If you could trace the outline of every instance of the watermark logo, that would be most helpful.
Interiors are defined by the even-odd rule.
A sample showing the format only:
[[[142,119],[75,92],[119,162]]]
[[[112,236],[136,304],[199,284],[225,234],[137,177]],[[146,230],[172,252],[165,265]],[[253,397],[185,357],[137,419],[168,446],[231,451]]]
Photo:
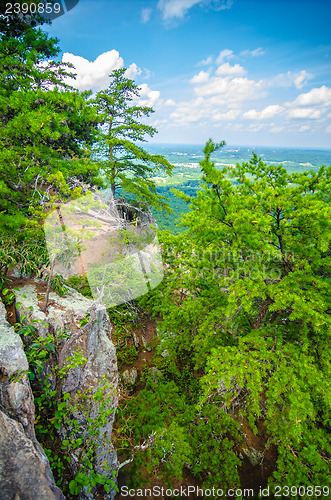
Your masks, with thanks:
[[[29,1],[9,2],[5,2],[5,7],[3,15],[8,16],[18,15],[31,16],[38,16],[38,15],[47,21],[51,21],[59,17],[72,10],[79,2],[79,0],[45,0],[33,1]]]
[[[109,308],[136,298],[150,291],[162,281],[164,274],[160,247],[155,229],[152,225],[151,216],[124,202],[120,202],[113,197],[110,189],[100,192],[92,193],[59,206],[49,214],[44,223],[44,228],[51,265],[51,272],[59,274],[66,278],[76,275],[86,276],[94,299],[99,301]]]

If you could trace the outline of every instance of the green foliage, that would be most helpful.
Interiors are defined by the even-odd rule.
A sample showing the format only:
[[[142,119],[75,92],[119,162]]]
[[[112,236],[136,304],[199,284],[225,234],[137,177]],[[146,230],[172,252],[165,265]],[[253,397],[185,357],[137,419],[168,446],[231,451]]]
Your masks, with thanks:
[[[209,157],[219,147],[209,140],[204,151],[206,157],[201,163],[204,186],[194,197],[178,193],[191,210],[183,216],[182,223],[188,231],[175,237],[166,231],[160,234],[166,271],[164,283],[138,302],[163,319],[160,334],[163,349],[168,351],[166,374],[176,383],[177,389],[188,404],[195,405],[195,412],[206,412],[204,439],[208,443],[207,450],[199,449],[200,462],[191,469],[202,478],[209,467],[215,472],[217,458],[225,453],[227,468],[222,474],[230,484],[236,483],[238,459],[236,449],[239,440],[233,427],[240,416],[245,416],[252,430],[258,432],[257,422],[262,421],[268,433],[268,445],[277,445],[278,456],[274,474],[269,478],[270,484],[329,484],[330,447],[329,443],[331,390],[330,383],[330,299],[331,229],[330,204],[331,168],[321,167],[318,172],[290,174],[280,166],[266,166],[255,154],[250,162],[231,168],[216,169]],[[221,439],[221,445],[213,444],[215,436],[230,434],[236,439]],[[187,439],[191,450],[195,450],[192,436]],[[211,430],[212,425],[220,425],[219,431]],[[145,415],[146,420],[153,422],[153,417]]]
[[[61,296],[65,295],[66,291],[67,293],[67,288],[65,287],[64,280],[63,276],[59,275],[56,272],[51,278],[51,287],[53,291],[58,293]],[[46,279],[49,280],[50,278],[51,277],[47,276]]]
[[[26,317],[22,315],[21,319],[21,323],[16,323],[15,329],[18,334],[24,338],[25,351],[29,365],[28,376],[30,380],[34,380],[37,374],[42,372],[45,362],[49,359],[51,355],[55,354],[55,350],[58,342],[69,336],[67,331],[58,330],[56,337],[50,333],[46,338],[38,335],[37,323],[43,323],[40,319],[40,321],[35,320],[32,322],[26,324],[22,323]],[[43,326],[47,326],[45,322]]]
[[[7,288],[2,288],[1,291],[1,296],[2,302],[6,305],[10,305],[14,303],[15,299],[15,293],[11,290]]]
[[[84,276],[78,275],[73,275],[66,280],[66,284],[76,290],[84,296],[87,297],[92,298],[92,296],[90,288],[87,277],[85,274]]]
[[[72,190],[73,179],[79,177],[86,182],[97,181],[96,171],[99,167],[90,160],[89,149],[94,139],[98,120],[93,109],[87,102],[87,95],[69,89],[62,81],[68,73],[66,65],[50,60],[59,53],[56,39],[50,38],[35,26],[41,21],[34,16],[13,16],[2,16],[0,23],[0,51],[2,56],[0,66],[0,191],[1,196],[0,209],[0,269],[5,272],[10,268],[18,265],[21,273],[37,273],[41,266],[49,264],[44,236],[41,226],[47,212],[55,204],[67,199]]]
[[[120,366],[123,364],[131,364],[137,359],[138,355],[136,348],[133,346],[128,346],[124,345],[126,346],[117,349],[116,355],[117,353],[117,360]]]
[[[151,107],[132,105],[132,101],[139,97],[139,87],[131,80],[125,77],[126,68],[114,70],[111,74],[111,81],[108,89],[98,92],[94,100],[94,104],[103,126],[98,142],[95,146],[95,154],[101,162],[103,170],[114,195],[116,191],[139,201],[142,206],[147,204],[158,209],[168,209],[167,200],[157,194],[155,183],[152,178],[159,171],[164,171],[170,176],[173,167],[166,159],[159,155],[150,154],[136,143],[146,141],[145,136],[152,136],[156,133],[156,129],[138,121],[143,117],[148,117],[153,111]]]
[[[128,414],[132,416],[131,425],[126,429],[128,441],[124,441],[124,448],[131,445],[138,446],[141,441],[156,432],[152,445],[137,454],[133,467],[134,473],[131,477],[130,482],[133,488],[141,485],[143,480],[139,472],[140,467],[146,465],[148,472],[156,472],[170,486],[174,477],[181,480],[185,466],[200,480],[204,487],[219,485],[233,487],[239,486],[239,479],[236,468],[240,463],[233,449],[233,440],[229,439],[229,435],[240,441],[238,426],[219,406],[219,400],[205,405],[198,411],[195,404],[190,404],[174,381],[160,381],[156,384],[150,378],[146,376],[147,386],[140,392],[138,397],[132,398],[120,415],[119,420],[120,430],[124,429],[128,420]]]

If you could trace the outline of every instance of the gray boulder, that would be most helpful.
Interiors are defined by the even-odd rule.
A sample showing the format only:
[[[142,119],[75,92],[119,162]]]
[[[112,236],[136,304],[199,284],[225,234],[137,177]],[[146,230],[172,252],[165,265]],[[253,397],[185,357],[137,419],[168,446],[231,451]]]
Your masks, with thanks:
[[[6,321],[6,311],[4,305],[0,301],[0,490],[1,500],[27,500],[39,498],[59,500],[65,498],[55,484],[49,465],[48,459],[36,439],[34,429],[35,411],[33,395],[27,375],[28,363],[24,352],[21,338]]]

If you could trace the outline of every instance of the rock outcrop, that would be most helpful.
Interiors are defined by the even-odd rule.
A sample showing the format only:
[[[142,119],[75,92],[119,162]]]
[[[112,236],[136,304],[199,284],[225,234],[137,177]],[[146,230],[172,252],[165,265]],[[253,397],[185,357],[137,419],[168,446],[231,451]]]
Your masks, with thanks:
[[[13,328],[6,322],[6,310],[0,301],[0,492],[1,500],[32,500],[37,498],[51,500],[60,500],[65,498],[55,484],[54,479],[49,466],[48,459],[36,439],[34,429],[34,402],[31,387],[27,376],[28,364],[23,348],[21,337],[15,333]]]
[[[16,293],[16,299],[20,304],[19,312],[25,324],[33,324],[41,337],[46,338],[51,331],[56,339],[59,332],[71,332],[68,338],[59,342],[56,353],[58,370],[65,369],[60,378],[54,369],[54,360],[50,359],[41,376],[47,375],[48,379],[60,398],[67,394],[78,403],[72,409],[70,419],[62,423],[59,432],[61,439],[83,439],[84,444],[72,453],[70,467],[73,478],[79,471],[86,444],[92,442],[96,448],[93,460],[94,472],[112,478],[112,472],[117,470],[117,454],[111,442],[112,428],[118,401],[118,374],[115,348],[110,338],[111,328],[108,315],[104,306],[93,306],[93,301],[82,296],[74,290],[69,289],[65,296],[61,297],[54,293],[50,293],[47,314],[40,310],[40,305],[44,295],[37,290],[39,284],[37,279],[34,284],[23,286]],[[79,496],[80,500],[97,498],[98,492],[95,487],[88,494],[84,487]],[[74,363],[70,369],[66,369],[69,360],[73,360],[77,354],[87,361],[80,363]],[[92,438],[91,421],[98,422],[97,435]],[[114,498],[115,492],[103,493],[105,500]],[[101,400],[107,404],[101,408],[100,398],[94,396],[102,388]],[[70,424],[70,420],[78,422],[75,428]],[[101,412],[107,416],[106,422],[102,417]]]

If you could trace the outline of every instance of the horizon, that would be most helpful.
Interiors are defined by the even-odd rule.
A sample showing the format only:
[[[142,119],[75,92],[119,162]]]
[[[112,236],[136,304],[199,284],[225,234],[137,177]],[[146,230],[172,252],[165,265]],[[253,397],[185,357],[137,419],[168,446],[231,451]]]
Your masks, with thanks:
[[[224,147],[230,147],[251,148],[258,147],[268,149],[291,149],[295,150],[297,149],[317,151],[326,151],[331,153],[331,148],[323,147],[316,147],[294,146],[273,145],[253,144],[242,144],[226,143]],[[143,144],[159,146],[170,146],[174,145],[187,146],[195,146],[204,148],[206,143],[201,143],[191,142],[193,143],[185,142],[160,142],[148,141]],[[218,151],[220,151],[224,148],[222,148]]]

